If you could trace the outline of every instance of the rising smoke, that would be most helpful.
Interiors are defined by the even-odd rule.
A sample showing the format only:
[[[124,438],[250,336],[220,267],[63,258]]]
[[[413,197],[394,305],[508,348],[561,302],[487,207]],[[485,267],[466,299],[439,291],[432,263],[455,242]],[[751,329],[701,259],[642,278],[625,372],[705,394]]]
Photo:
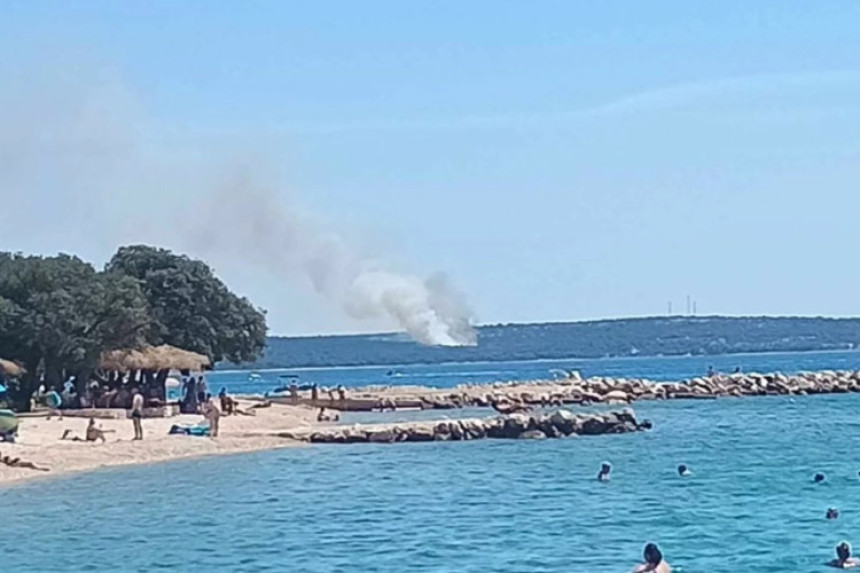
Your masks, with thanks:
[[[0,75],[0,201],[0,241],[5,249],[45,252],[76,252],[91,260],[110,255],[119,244],[141,242],[176,248],[219,261],[250,262],[289,282],[304,281],[356,319],[384,319],[425,345],[475,345],[476,338],[467,306],[441,275],[422,280],[367,257],[302,211],[279,203],[275,185],[261,183],[261,160],[238,174],[212,182],[212,175],[233,162],[212,160],[218,153],[206,153],[206,143],[238,150],[255,146],[222,139],[215,141],[181,126],[160,125],[142,111],[137,98],[114,76],[85,72],[90,67],[66,61],[59,65],[41,62]]]
[[[476,344],[476,333],[470,322],[470,312],[461,295],[451,286],[442,274],[425,279],[388,268],[382,263],[365,256],[352,247],[338,234],[325,229],[309,215],[288,207],[260,182],[255,180],[249,169],[244,169],[214,193],[207,213],[202,215],[194,240],[196,250],[243,259],[292,281],[298,273],[307,278],[317,292],[336,303],[350,316],[358,320],[388,318],[421,344],[444,346],[464,346]],[[224,213],[229,213],[229,225],[224,224]]]

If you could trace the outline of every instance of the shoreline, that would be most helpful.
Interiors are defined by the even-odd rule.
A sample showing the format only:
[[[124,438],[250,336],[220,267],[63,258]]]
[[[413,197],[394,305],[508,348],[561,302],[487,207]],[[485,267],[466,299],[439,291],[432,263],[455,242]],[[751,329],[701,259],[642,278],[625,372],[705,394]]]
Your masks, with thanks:
[[[13,444],[0,442],[0,454],[32,463],[49,471],[12,467],[0,463],[0,489],[34,480],[68,476],[105,468],[134,466],[197,458],[305,446],[302,442],[284,437],[285,432],[307,431],[318,426],[313,409],[301,407],[274,405],[270,408],[258,409],[256,416],[222,416],[220,422],[220,434],[218,438],[168,435],[169,428],[175,424],[195,425],[203,419],[198,415],[181,415],[168,418],[148,418],[143,420],[145,440],[133,441],[133,427],[130,419],[97,419],[97,426],[108,432],[105,443],[65,440],[59,439],[66,430],[71,430],[74,436],[84,437],[88,419],[66,417],[62,418],[24,417],[19,420],[19,439]]]
[[[191,458],[242,453],[301,446],[309,442],[334,442],[375,441],[386,442],[439,440],[482,437],[514,437],[537,428],[552,438],[553,430],[544,424],[550,417],[539,414],[540,408],[598,404],[624,406],[645,400],[671,400],[728,399],[758,396],[860,393],[860,371],[819,371],[791,375],[746,373],[695,378],[682,382],[657,382],[645,379],[603,377],[482,384],[463,384],[454,388],[437,388],[426,386],[373,386],[351,389],[346,400],[319,400],[314,404],[309,398],[299,397],[297,405],[282,397],[268,407],[256,408],[254,416],[221,416],[219,438],[167,434],[173,425],[195,425],[202,421],[201,415],[181,415],[168,418],[146,418],[143,422],[146,439],[132,442],[133,427],[130,419],[100,419],[96,424],[108,433],[106,444],[59,439],[67,431],[81,439],[85,434],[88,418],[59,418],[21,417],[18,442],[11,444],[0,442],[0,454],[30,462],[49,471],[0,465],[0,487],[41,478],[69,475],[103,468],[156,463]],[[417,402],[421,410],[443,410],[470,407],[486,408],[489,415],[452,429],[447,416],[405,424],[332,424],[315,419],[319,407],[350,411],[357,404],[364,406],[395,406],[394,412],[401,412]],[[507,432],[516,419],[533,420]],[[244,396],[245,405],[262,401],[260,397]],[[580,432],[563,430],[562,435]],[[490,407],[503,414],[500,418]]]

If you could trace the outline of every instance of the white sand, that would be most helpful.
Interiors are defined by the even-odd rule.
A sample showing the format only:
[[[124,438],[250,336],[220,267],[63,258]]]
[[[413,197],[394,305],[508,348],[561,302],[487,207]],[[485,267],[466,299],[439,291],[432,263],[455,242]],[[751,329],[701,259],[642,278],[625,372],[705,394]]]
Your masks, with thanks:
[[[102,429],[116,431],[106,435],[107,443],[94,443],[59,440],[65,429],[72,429],[74,435],[84,438],[88,418],[21,418],[18,441],[14,444],[0,442],[0,454],[20,458],[51,470],[46,472],[0,465],[0,485],[36,478],[55,476],[113,466],[144,464],[191,457],[236,453],[295,446],[301,443],[276,436],[278,432],[291,431],[314,425],[316,411],[309,408],[277,405],[267,408],[256,409],[257,416],[222,416],[220,422],[220,436],[215,438],[167,435],[172,424],[193,425],[202,421],[202,415],[182,415],[170,418],[143,419],[144,441],[132,441],[134,434],[131,419],[115,420],[111,419],[97,420],[97,425]]]

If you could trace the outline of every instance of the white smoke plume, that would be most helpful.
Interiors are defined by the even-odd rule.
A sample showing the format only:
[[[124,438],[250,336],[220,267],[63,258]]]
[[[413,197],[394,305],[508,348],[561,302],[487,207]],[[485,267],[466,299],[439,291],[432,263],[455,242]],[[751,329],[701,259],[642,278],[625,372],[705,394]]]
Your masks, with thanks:
[[[213,140],[204,133],[155,121],[119,78],[71,61],[13,66],[14,73],[0,74],[0,198],[6,207],[0,211],[0,239],[5,249],[44,252],[73,252],[93,261],[108,256],[121,244],[146,243],[164,246],[222,262],[249,261],[292,284],[300,277],[308,280],[315,290],[340,306],[349,316],[397,325],[422,344],[451,346],[475,344],[476,338],[464,300],[440,276],[425,280],[399,272],[369,258],[299,210],[279,204],[272,185],[263,184],[264,161],[244,162],[252,166],[237,176],[218,179],[217,173],[262,146],[253,130],[238,142],[235,134]],[[174,194],[152,192],[174,188]]]
[[[476,344],[476,332],[471,323],[471,314],[461,295],[439,274],[426,279],[393,270],[359,252],[338,234],[325,229],[308,215],[279,203],[275,195],[246,171],[234,177],[213,195],[208,213],[202,213],[194,242],[196,250],[216,254],[228,253],[283,276],[285,280],[294,280],[297,271],[307,278],[317,292],[338,304],[350,316],[356,319],[389,318],[420,344],[442,346],[468,346]],[[224,213],[229,213],[230,225],[224,225]]]

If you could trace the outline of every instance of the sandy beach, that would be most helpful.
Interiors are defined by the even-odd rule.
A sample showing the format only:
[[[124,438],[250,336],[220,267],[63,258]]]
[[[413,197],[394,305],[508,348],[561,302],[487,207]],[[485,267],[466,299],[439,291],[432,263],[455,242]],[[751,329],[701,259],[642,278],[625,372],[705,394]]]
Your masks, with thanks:
[[[65,417],[61,420],[55,417],[49,420],[44,417],[24,417],[20,419],[19,440],[13,444],[0,442],[0,455],[17,457],[49,469],[45,472],[22,468],[15,468],[0,464],[0,485],[115,466],[145,464],[185,458],[246,452],[269,449],[299,446],[300,442],[276,436],[279,432],[300,430],[315,425],[315,411],[309,408],[274,404],[271,408],[258,408],[256,416],[221,416],[220,436],[216,438],[168,435],[169,428],[174,424],[193,425],[202,421],[202,415],[183,415],[167,418],[149,418],[142,421],[146,438],[142,441],[133,441],[133,428],[131,419],[97,419],[97,425],[108,432],[106,443],[79,442],[60,439],[65,430],[72,430],[73,435],[84,437],[88,419]]]

